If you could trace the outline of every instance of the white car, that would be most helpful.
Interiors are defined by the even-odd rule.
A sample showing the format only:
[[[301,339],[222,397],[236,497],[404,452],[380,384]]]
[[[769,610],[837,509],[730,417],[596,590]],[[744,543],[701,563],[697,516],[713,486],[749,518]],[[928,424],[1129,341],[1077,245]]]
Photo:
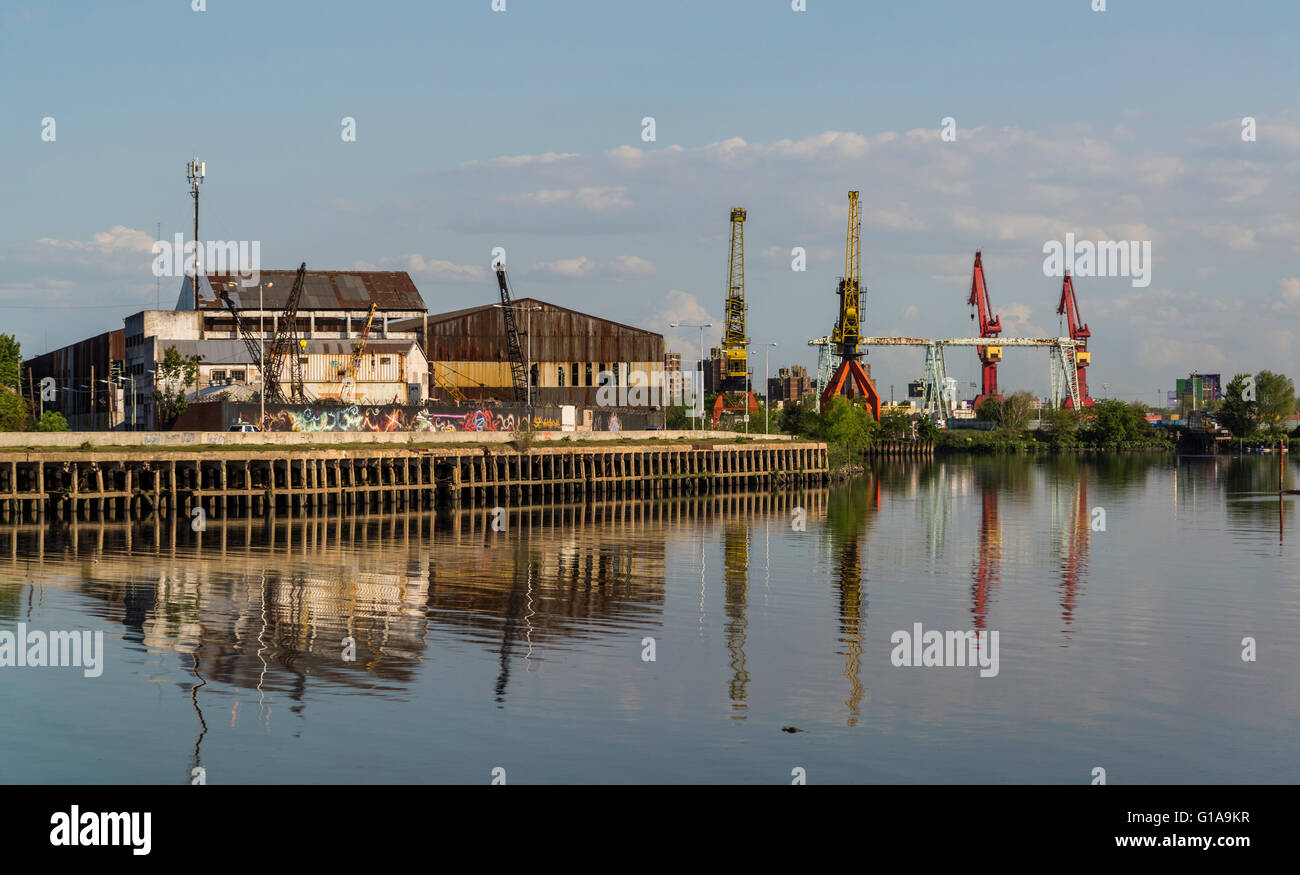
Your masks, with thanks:
[[[228,429],[229,432],[259,432],[261,431],[259,427],[255,425],[247,423],[234,423]]]

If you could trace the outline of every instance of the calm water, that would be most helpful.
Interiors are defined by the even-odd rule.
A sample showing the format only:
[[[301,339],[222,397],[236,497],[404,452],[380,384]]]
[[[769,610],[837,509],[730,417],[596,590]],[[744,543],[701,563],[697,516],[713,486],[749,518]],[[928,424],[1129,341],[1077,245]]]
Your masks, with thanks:
[[[305,782],[489,782],[499,766],[510,783],[627,782],[789,783],[793,768],[805,768],[808,782],[1038,782],[1087,784],[1101,765],[1109,783],[1300,782],[1300,519],[1296,499],[1278,500],[1276,461],[1131,457],[1095,461],[1010,459],[897,463],[841,487],[783,493],[510,510],[508,531],[493,532],[491,510],[209,521],[208,529],[90,521],[60,528],[0,525],[0,630],[103,630],[103,675],[89,678],[78,668],[0,667],[0,782],[188,783],[197,763],[211,784]],[[999,673],[987,678],[971,667],[896,667],[889,637],[916,624],[926,629],[999,632]],[[1241,659],[1246,636],[1257,641],[1257,661]],[[795,506],[805,508],[806,532],[791,528]],[[342,658],[346,636],[356,639],[355,661]]]

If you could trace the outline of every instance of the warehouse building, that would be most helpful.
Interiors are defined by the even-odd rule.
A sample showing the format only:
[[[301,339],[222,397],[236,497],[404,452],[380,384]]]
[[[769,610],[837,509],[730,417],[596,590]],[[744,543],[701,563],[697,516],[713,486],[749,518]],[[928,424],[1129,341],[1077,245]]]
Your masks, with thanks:
[[[53,376],[60,391],[59,409],[68,404],[72,428],[119,428],[147,430],[157,429],[153,398],[159,366],[171,346],[184,357],[198,356],[198,382],[185,387],[187,401],[252,398],[260,391],[261,374],[237,328],[236,320],[214,290],[224,288],[257,342],[268,345],[275,336],[296,277],[296,270],[263,270],[256,286],[241,286],[238,275],[214,274],[200,277],[197,307],[188,276],[184,279],[175,311],[147,310],[125,317],[124,328],[26,361],[32,380],[23,390],[38,399],[42,376]],[[307,271],[296,315],[297,336],[307,344],[298,351],[308,398],[338,398],[341,394],[358,403],[417,403],[427,399],[428,370],[414,330],[395,330],[395,321],[421,321],[428,309],[408,274],[402,271]],[[343,385],[350,356],[369,323],[367,344],[352,385]],[[98,415],[89,418],[90,394],[79,387],[89,384],[92,367],[106,394],[93,399]],[[286,357],[283,378],[286,383],[290,364]],[[117,353],[108,348],[116,334]]]
[[[109,430],[123,427],[128,420],[127,395],[122,389],[125,353],[123,329],[115,329],[27,360],[21,390],[26,397],[36,399],[34,407],[37,414],[51,410],[62,414],[72,430]]]
[[[580,408],[603,406],[597,396],[601,372],[609,372],[615,386],[626,387],[645,381],[662,387],[665,380],[665,352],[663,335],[530,298],[515,300],[516,319],[534,406],[574,406]],[[430,374],[430,396],[437,401],[514,401],[514,387],[502,309],[491,304],[389,324],[395,330],[412,330],[422,337]]]

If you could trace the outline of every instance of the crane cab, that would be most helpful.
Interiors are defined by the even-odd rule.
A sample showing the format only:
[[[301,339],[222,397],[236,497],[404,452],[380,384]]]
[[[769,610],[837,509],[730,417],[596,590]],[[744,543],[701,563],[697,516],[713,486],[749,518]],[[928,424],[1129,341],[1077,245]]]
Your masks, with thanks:
[[[1076,366],[1086,366],[1090,364],[1090,353],[1087,351],[1081,350],[1076,352]]]
[[[984,348],[984,360],[987,362],[998,362],[1002,360],[1002,348],[999,346],[990,346]]]

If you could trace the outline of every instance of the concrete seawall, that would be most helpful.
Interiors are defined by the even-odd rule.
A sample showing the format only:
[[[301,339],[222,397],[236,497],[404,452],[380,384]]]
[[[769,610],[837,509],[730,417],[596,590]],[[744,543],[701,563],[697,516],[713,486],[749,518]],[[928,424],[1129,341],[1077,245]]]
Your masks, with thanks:
[[[276,446],[293,446],[326,447],[343,444],[407,445],[484,443],[491,444],[511,443],[516,437],[512,432],[417,432],[405,431],[383,432],[275,432],[253,433],[201,431],[150,432],[114,431],[110,432],[64,432],[52,433],[30,432],[0,433],[0,453],[7,449],[77,449],[85,445],[97,447]],[[532,441],[537,444],[642,440],[674,441],[715,440],[792,441],[789,435],[742,434],[728,431],[657,431],[586,432],[534,431]]]
[[[311,448],[221,447],[203,449],[131,447],[94,451],[56,449],[0,452],[0,521],[21,521],[46,517],[108,518],[190,512],[200,506],[208,514],[335,507],[424,507],[440,502],[487,502],[510,504],[579,499],[690,494],[740,488],[820,484],[829,476],[825,444],[790,440],[737,443],[673,443],[601,445],[544,445],[522,450],[487,442],[473,448],[405,446],[405,435],[401,441],[372,441],[374,448],[334,448],[313,439]],[[231,435],[235,437],[264,438],[270,435]]]

